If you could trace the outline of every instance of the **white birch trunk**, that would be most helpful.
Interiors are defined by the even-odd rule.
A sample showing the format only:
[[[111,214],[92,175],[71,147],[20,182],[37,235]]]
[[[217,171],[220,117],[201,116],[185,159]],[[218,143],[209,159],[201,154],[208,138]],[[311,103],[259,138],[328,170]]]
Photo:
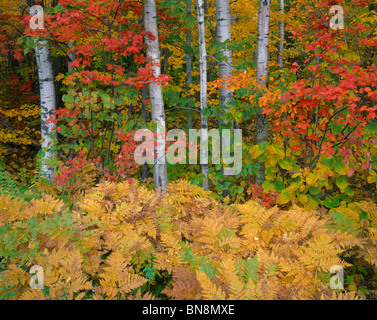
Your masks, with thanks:
[[[46,165],[46,161],[53,158],[54,154],[52,150],[54,146],[54,139],[56,135],[56,131],[52,128],[56,125],[52,123],[46,124],[46,122],[51,115],[54,119],[55,117],[54,110],[56,110],[56,104],[55,89],[51,56],[49,50],[49,42],[47,39],[37,36],[34,41],[36,45],[35,52],[38,71],[40,93],[41,115],[41,132],[42,144],[41,146],[44,151],[44,155],[42,159],[41,173],[49,180],[53,179],[54,170],[50,166]]]
[[[224,47],[220,50],[221,56],[220,61],[218,65],[219,69],[219,78],[222,80],[228,79],[232,76],[233,72],[232,56],[232,52],[224,42],[231,41],[231,13],[230,9],[229,0],[216,0],[217,31],[217,38],[218,42],[222,43]],[[229,86],[224,83],[219,90],[219,101],[220,105],[224,106],[225,115],[229,112],[230,108],[229,101],[233,98],[233,94]],[[221,141],[222,143],[221,148],[224,152],[224,150],[230,150],[230,140],[226,139],[222,139]],[[224,189],[222,193],[224,198],[229,195],[229,189]],[[229,163],[229,159],[223,159],[224,163]],[[227,121],[225,117],[222,122],[226,125]],[[224,173],[224,167],[222,167],[222,173]]]
[[[270,14],[271,0],[260,0],[259,3],[258,22],[257,33],[257,69],[256,71],[257,81],[261,86],[267,87],[268,81],[268,67],[269,45],[269,26]],[[258,110],[256,114],[257,117],[256,122],[256,143],[259,144],[264,141],[268,141],[268,116],[263,114],[262,115],[262,110]],[[260,177],[256,177],[256,182],[258,182],[265,179],[265,168],[264,163],[260,163]]]
[[[231,18],[229,0],[216,0],[217,27],[217,38],[220,43],[224,43],[227,41],[231,41]],[[222,79],[225,77],[227,78],[232,76],[232,51],[226,46],[220,50],[223,57],[219,63],[219,78]],[[225,112],[229,112],[229,101],[233,96],[232,92],[229,87],[223,86],[219,89],[219,100],[220,104],[225,106]]]
[[[147,47],[147,56],[149,60],[153,62],[152,70],[154,71],[154,77],[158,78],[161,72],[160,67],[160,53],[158,37],[157,15],[156,8],[156,4],[155,0],[145,0],[144,5],[144,23],[145,31],[151,33],[155,36],[155,40],[150,39],[147,35],[145,38]],[[161,136],[157,138],[157,157],[155,157],[154,170],[154,181],[156,190],[159,189],[164,192],[168,184],[165,148],[165,138]],[[149,91],[152,113],[152,120],[162,127],[165,127],[165,115],[163,97],[162,86],[152,81],[149,85]]]
[[[207,107],[207,62],[206,49],[205,34],[204,11],[204,5],[203,0],[197,0],[197,10],[198,32],[199,53],[200,75],[200,102],[201,124],[201,146],[200,150],[201,158],[201,171],[204,176],[203,183],[203,187],[206,191],[208,188],[208,148],[202,147],[202,144],[205,144],[205,141],[208,141],[208,122],[207,118],[203,116],[203,112]]]

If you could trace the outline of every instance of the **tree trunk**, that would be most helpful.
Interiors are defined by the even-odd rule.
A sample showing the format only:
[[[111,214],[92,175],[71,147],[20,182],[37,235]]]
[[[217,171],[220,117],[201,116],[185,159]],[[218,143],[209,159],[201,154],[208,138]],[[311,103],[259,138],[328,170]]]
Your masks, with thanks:
[[[186,81],[187,89],[189,92],[192,82],[192,58],[191,53],[187,52],[186,52]],[[193,110],[188,108],[187,113],[187,125],[188,129],[192,129],[193,127]],[[192,43],[191,42],[192,38],[191,37],[191,33],[190,30],[186,36],[186,46],[190,48]],[[193,0],[187,0],[186,6],[186,10],[188,15],[191,15],[191,1]],[[192,98],[189,95],[188,98]],[[191,107],[188,104],[187,107]]]
[[[231,14],[230,9],[229,0],[216,0],[217,31],[217,41],[223,44],[223,46],[220,51],[221,55],[221,58],[218,64],[219,70],[219,78],[222,80],[232,77],[233,72],[232,67],[232,52],[225,43],[227,41],[231,41]],[[229,102],[233,97],[232,92],[228,86],[224,83],[224,85],[220,87],[219,92],[219,101],[220,105],[224,107],[224,113],[227,114],[230,108]],[[230,141],[222,139],[222,143],[221,148],[227,150],[230,148],[229,143]],[[224,188],[222,193],[223,197],[229,196],[229,189]],[[226,125],[227,121],[225,117],[221,122]],[[224,167],[222,167],[222,172],[224,175]],[[223,182],[227,181],[227,178]],[[225,162],[228,163],[228,160]]]
[[[257,79],[257,83],[267,88],[268,80],[268,68],[269,46],[269,28],[270,12],[271,0],[260,0],[259,5],[258,19],[257,38],[257,68],[256,73]],[[256,115],[256,143],[259,144],[264,141],[268,141],[268,116],[263,114],[262,115],[262,110],[257,110]],[[265,179],[265,168],[264,163],[260,163],[260,177],[256,177],[256,182],[258,182]]]
[[[279,39],[280,37],[279,43],[278,58],[279,68],[282,69],[283,69],[284,65],[283,60],[284,40],[284,21],[282,18],[281,21],[279,23]],[[279,0],[279,12],[282,14],[284,14],[284,0]]]
[[[204,11],[204,5],[203,0],[197,0],[197,9],[198,31],[199,56],[200,72],[200,103],[201,125],[201,145],[200,150],[201,158],[201,171],[204,176],[203,183],[203,187],[206,191],[209,187],[208,182],[208,148],[202,147],[205,141],[208,141],[208,121],[206,117],[204,117],[203,112],[207,107],[207,62],[206,49],[205,34]]]
[[[70,64],[75,60],[76,56],[75,52],[71,51],[67,54],[68,58],[68,72],[70,72],[74,71],[74,68],[69,66],[71,65]],[[70,40],[67,44],[68,48],[71,49],[75,44],[72,42]]]
[[[46,39],[38,36],[34,39],[36,46],[35,50],[38,72],[40,93],[41,113],[41,128],[42,148],[44,152],[44,155],[42,159],[41,173],[50,181],[53,177],[53,168],[49,167],[45,162],[54,157],[54,154],[52,150],[54,146],[54,139],[56,135],[56,131],[52,128],[56,125],[53,123],[45,124],[50,116],[55,117],[54,110],[56,110],[56,97],[53,73],[52,62],[49,50],[49,41]]]
[[[148,88],[149,87],[145,86],[141,88],[141,113],[142,119],[143,119],[145,124],[149,123],[148,122],[148,114],[147,105],[143,102],[146,101],[148,98]]]
[[[143,102],[148,99],[148,87],[145,86],[141,88],[141,98],[142,102],[141,109],[141,114],[145,124],[149,123],[148,122],[148,112],[146,104]],[[149,171],[149,166],[146,161],[145,163],[144,161],[142,168],[142,183],[147,178]]]
[[[146,36],[147,54],[148,59],[153,63],[152,69],[154,72],[154,77],[158,78],[161,72],[160,67],[160,53],[158,37],[157,15],[156,10],[156,4],[155,0],[146,0],[144,3],[144,23],[145,31],[152,33],[155,37],[154,41],[150,37]],[[155,157],[154,168],[154,181],[156,190],[159,189],[164,192],[168,184],[165,148],[165,137],[158,136],[157,139],[157,157]],[[163,128],[165,127],[165,115],[163,98],[162,85],[159,85],[153,81],[149,85],[149,91],[152,113],[152,121],[156,122],[158,127]]]
[[[220,43],[224,43],[227,41],[231,41],[231,18],[230,11],[229,0],[216,0],[217,27],[217,38]],[[232,52],[226,45],[220,51],[222,58],[219,64],[219,78],[223,79],[225,75],[226,79],[227,78],[232,76]],[[219,90],[219,101],[221,105],[225,106],[225,112],[229,112],[229,101],[233,96],[231,90],[224,85]]]

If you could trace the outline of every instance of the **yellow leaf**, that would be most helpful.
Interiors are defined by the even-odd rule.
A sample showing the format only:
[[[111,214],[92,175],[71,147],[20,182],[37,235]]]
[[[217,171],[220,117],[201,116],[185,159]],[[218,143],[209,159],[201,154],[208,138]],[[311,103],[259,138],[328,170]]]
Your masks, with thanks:
[[[372,175],[368,175],[367,178],[368,183],[370,183],[370,184],[375,182],[375,175],[377,174],[370,174]]]
[[[308,201],[308,199],[306,195],[302,194],[298,194],[297,196],[300,202],[305,205]]]
[[[250,150],[249,152],[252,159],[255,159],[259,157],[259,156],[264,152],[258,149],[258,145],[254,145]]]
[[[351,283],[348,287],[348,290],[351,291],[356,291],[357,289],[356,284],[355,283]]]
[[[281,192],[281,193],[277,199],[278,203],[281,204],[285,204],[291,201],[291,197],[289,192],[284,192],[285,191]]]
[[[309,173],[307,177],[306,176],[306,181],[309,186],[314,186],[316,183],[318,179],[318,177],[312,173]]]

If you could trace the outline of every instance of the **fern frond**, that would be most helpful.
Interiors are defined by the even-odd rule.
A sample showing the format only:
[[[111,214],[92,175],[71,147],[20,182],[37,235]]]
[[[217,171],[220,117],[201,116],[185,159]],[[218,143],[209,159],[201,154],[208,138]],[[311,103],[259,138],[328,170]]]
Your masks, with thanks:
[[[206,273],[200,270],[196,271],[196,277],[202,289],[202,291],[203,299],[208,300],[226,300],[226,293],[220,288],[210,280]]]
[[[46,299],[41,289],[29,289],[22,293],[19,299],[20,300],[44,300]]]

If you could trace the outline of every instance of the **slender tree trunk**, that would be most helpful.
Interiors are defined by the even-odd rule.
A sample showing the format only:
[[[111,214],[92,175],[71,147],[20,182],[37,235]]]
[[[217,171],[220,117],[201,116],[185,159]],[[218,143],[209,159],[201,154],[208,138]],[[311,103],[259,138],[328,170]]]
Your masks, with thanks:
[[[44,151],[44,155],[42,160],[41,173],[50,181],[53,177],[53,169],[46,164],[46,161],[54,157],[53,151],[52,150],[54,146],[54,140],[56,133],[52,128],[56,125],[52,123],[46,124],[47,120],[51,116],[55,118],[54,110],[56,110],[56,97],[53,73],[52,62],[49,50],[49,41],[46,39],[38,36],[34,39],[36,46],[35,51],[38,71],[40,92],[41,114],[41,128],[42,148]]]
[[[186,80],[187,90],[190,90],[190,87],[192,83],[192,58],[191,53],[187,52],[186,53]],[[187,111],[187,125],[188,129],[192,129],[193,127],[193,110],[189,109]],[[192,40],[191,33],[190,30],[186,36],[186,43],[187,47],[191,48]],[[186,10],[188,15],[191,15],[191,4],[192,0],[187,0],[186,6]],[[188,96],[189,99],[192,96]],[[188,107],[190,107],[189,104]]]
[[[73,67],[70,67],[70,64],[75,60],[76,56],[75,52],[72,51],[68,53],[68,72],[72,72],[73,71]],[[74,45],[74,43],[70,41],[67,44],[68,48],[71,49]]]
[[[271,0],[260,0],[259,4],[257,36],[257,68],[256,73],[257,79],[257,83],[267,88],[268,82],[268,69],[269,47],[269,26],[270,14]],[[256,115],[256,143],[259,144],[264,141],[268,141],[268,115],[262,114],[262,110],[257,110]],[[258,182],[265,179],[265,167],[264,163],[260,163],[260,177],[256,177],[256,182]]]
[[[155,37],[154,41],[147,36],[145,36],[147,48],[147,56],[153,63],[152,69],[156,78],[161,74],[160,65],[160,53],[158,37],[157,15],[156,10],[156,4],[155,0],[145,0],[144,5],[144,23],[145,31],[152,33]],[[164,191],[168,185],[167,168],[166,164],[165,147],[166,142],[164,137],[157,137],[157,157],[155,157],[154,170],[154,178],[155,188]],[[165,127],[165,115],[163,98],[162,85],[159,85],[153,81],[149,85],[149,91],[152,113],[152,120],[162,127]]]
[[[279,23],[279,36],[280,38],[279,43],[278,58],[279,68],[282,69],[283,69],[284,65],[283,60],[284,40],[284,21],[282,18],[281,21]],[[284,0],[279,0],[279,12],[282,14],[284,14]]]
[[[148,122],[148,114],[147,105],[143,102],[146,101],[148,98],[148,88],[149,87],[145,86],[141,88],[141,101],[142,99],[141,108],[141,115],[143,119],[145,124],[149,123]]]
[[[200,103],[201,125],[201,145],[204,141],[208,141],[208,121],[206,117],[204,117],[203,112],[207,107],[207,61],[206,50],[205,33],[204,10],[204,5],[203,0],[197,0],[197,9],[198,31],[199,54],[200,74]],[[208,188],[208,149],[201,146],[200,148],[201,160],[201,171],[204,176],[203,183],[203,187],[206,191]]]
[[[278,57],[278,61],[280,70],[284,69],[284,55],[283,57],[284,46],[285,26],[283,17],[280,21],[279,24],[279,33],[280,41],[279,39]],[[285,5],[284,0],[279,0],[279,13],[284,14]],[[286,153],[288,145],[288,136],[285,136],[284,141],[284,153],[286,156]],[[284,118],[285,119],[287,115],[285,111]]]
[[[230,9],[229,0],[216,0],[217,29],[217,39],[223,46],[220,51],[221,55],[220,63],[218,63],[219,71],[219,78],[222,80],[232,77],[233,72],[232,56],[232,52],[225,43],[227,41],[231,41],[231,14]],[[232,90],[231,92],[230,87],[225,84],[219,88],[219,101],[220,105],[224,107],[224,112],[225,114],[229,112],[230,108],[229,102],[233,97]],[[229,142],[226,140],[222,140],[221,148],[229,148]],[[223,197],[229,196],[229,190],[224,188],[222,193]],[[221,122],[226,125],[227,121],[225,117]],[[222,166],[222,173],[224,173],[224,169]],[[223,182],[227,181],[227,178]]]
[[[229,0],[216,0],[217,27],[217,38],[220,43],[224,43],[227,41],[231,41],[231,20]],[[223,57],[219,63],[219,78],[222,79],[225,77],[227,78],[232,76],[232,51],[225,45],[220,52]],[[225,112],[229,112],[229,101],[233,96],[232,92],[229,87],[223,86],[219,89],[219,100],[220,104],[225,106]]]
[[[374,57],[374,69],[376,73],[377,71],[377,48],[375,48]],[[374,100],[370,100],[370,107],[373,108],[375,107],[376,103],[376,101]],[[375,113],[377,114],[377,110]],[[377,7],[377,4],[376,5]]]
[[[161,62],[161,73],[166,75],[169,64],[170,50],[168,48],[164,48],[162,51],[163,55],[163,60]]]
[[[147,100],[148,98],[148,86],[147,88],[146,86],[141,88],[141,96],[142,102],[141,109],[141,114],[145,124],[149,123],[148,122],[148,112],[146,104],[143,101]],[[147,178],[149,171],[149,166],[146,161],[145,163],[144,161],[142,168],[142,181],[143,181]]]

